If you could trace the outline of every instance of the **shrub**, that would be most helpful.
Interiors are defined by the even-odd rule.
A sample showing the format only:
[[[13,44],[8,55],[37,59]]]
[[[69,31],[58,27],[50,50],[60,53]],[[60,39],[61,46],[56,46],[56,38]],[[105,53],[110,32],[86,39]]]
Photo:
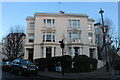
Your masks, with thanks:
[[[85,55],[78,55],[73,58],[73,62],[74,64],[73,63],[74,67],[73,70],[74,68],[74,72],[85,72],[90,71],[90,61],[89,57],[88,57]]]
[[[59,66],[61,66],[61,64],[62,64],[64,68],[64,72],[70,72],[71,70],[71,56],[66,55],[64,56],[60,57],[62,56],[58,57],[57,57],[43,58],[35,59],[35,64],[38,65],[39,69],[42,71],[44,71],[45,68],[48,68],[48,71],[52,71],[50,72],[55,71],[55,66],[57,66],[59,62]]]
[[[76,72],[87,72],[97,69],[97,60],[95,59],[87,57],[89,56],[83,55],[78,55],[73,58],[73,64],[74,62],[73,66],[74,65],[73,71]]]
[[[39,68],[39,70],[44,71],[45,66],[46,68],[47,62],[45,58],[37,58],[39,59],[35,59],[35,63]]]
[[[65,62],[63,63],[64,71],[65,72],[71,72],[72,62],[72,60],[71,56],[67,55],[66,55],[62,57],[62,62]]]
[[[97,59],[91,58],[90,58],[91,70],[92,71],[97,69],[97,63],[98,63]]]
[[[97,69],[97,60],[93,58],[91,58],[85,55],[79,55],[75,56],[72,60],[71,56],[66,55],[64,56],[47,58],[41,58],[35,59],[35,62],[37,66],[38,66],[41,71],[44,71],[45,68],[49,69],[47,70],[52,72],[55,71],[55,67],[57,66],[61,66],[64,67],[64,72],[72,72],[70,71],[77,72],[85,72],[92,71]],[[72,70],[72,61],[73,63],[74,68]]]

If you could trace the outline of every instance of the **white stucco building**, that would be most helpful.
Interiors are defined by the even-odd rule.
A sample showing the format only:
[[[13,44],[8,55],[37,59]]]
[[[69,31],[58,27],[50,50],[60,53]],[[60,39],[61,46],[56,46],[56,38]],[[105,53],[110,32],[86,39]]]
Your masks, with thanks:
[[[97,46],[95,43],[95,36],[94,21],[96,20],[90,19],[89,19],[87,15],[83,14],[79,14],[63,13],[36,13],[35,12],[34,17],[28,17],[26,18],[27,22],[26,40],[25,45],[25,53],[24,58],[26,59],[30,59],[30,60],[38,58],[42,58],[58,56],[62,56],[62,49],[61,51],[59,40],[60,42],[63,38],[64,39],[65,47],[64,51],[64,55],[70,55],[73,57],[76,55],[82,55],[84,54],[90,57],[96,58],[96,60],[98,56],[97,53]]]

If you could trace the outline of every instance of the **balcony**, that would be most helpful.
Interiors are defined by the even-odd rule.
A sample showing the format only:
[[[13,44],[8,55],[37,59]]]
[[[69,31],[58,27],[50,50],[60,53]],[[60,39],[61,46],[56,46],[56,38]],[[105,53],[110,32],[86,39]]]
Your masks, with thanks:
[[[74,41],[70,40],[70,42],[69,40],[67,44],[70,45],[82,45],[83,44],[81,40],[76,40]]]
[[[75,32],[81,32],[83,30],[79,27],[68,27],[67,31],[70,33],[75,33],[73,32],[77,33]]]
[[[42,27],[41,30],[43,32],[55,32],[55,30],[56,32],[55,27]]]

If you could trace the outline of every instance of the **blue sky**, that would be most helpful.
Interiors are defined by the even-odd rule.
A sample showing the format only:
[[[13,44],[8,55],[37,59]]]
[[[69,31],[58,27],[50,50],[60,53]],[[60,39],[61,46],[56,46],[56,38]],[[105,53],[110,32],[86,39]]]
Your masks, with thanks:
[[[2,26],[2,31],[1,29],[0,32],[0,39],[5,36],[5,35],[9,33],[9,30],[11,26],[21,25],[23,29],[25,29],[26,32],[26,17],[29,16],[34,16],[34,13],[37,12],[55,13],[58,13],[61,9],[65,11],[65,13],[73,13],[86,14],[91,18],[95,19],[97,21],[99,20],[100,16],[99,12],[100,8],[103,8],[104,12],[105,10],[104,17],[105,18],[109,18],[111,20],[112,24],[112,29],[114,26],[114,32],[117,32],[118,24],[118,7],[117,2],[61,2],[61,5],[56,2],[3,2],[2,5],[2,25],[0,23],[0,26]]]

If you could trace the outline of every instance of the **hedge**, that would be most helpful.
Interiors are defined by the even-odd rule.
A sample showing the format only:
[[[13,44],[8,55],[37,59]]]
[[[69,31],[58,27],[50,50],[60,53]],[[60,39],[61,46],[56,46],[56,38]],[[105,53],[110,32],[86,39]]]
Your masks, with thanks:
[[[60,65],[59,66],[63,65],[65,72],[70,72],[71,68],[71,63],[72,59],[71,61],[71,56],[66,55],[64,56],[60,57],[62,56],[58,57],[44,58],[35,59],[35,63],[39,68],[39,70],[44,71],[45,67],[46,69],[47,67],[48,71],[53,71],[51,72],[55,71],[55,66],[56,66]]]
[[[73,60],[73,66],[74,64],[73,72],[87,72],[92,71],[97,69],[97,60],[89,57],[85,55],[78,55],[74,57]]]
[[[39,68],[39,70],[44,71],[46,67],[48,70],[48,71],[53,72],[55,72],[55,68],[56,66],[60,66],[64,67],[64,72],[87,72],[92,71],[97,69],[97,60],[93,58],[91,58],[85,55],[78,55],[73,57],[73,59],[70,57],[72,56],[66,55],[64,56],[60,57],[62,56],[47,58],[41,58],[35,59],[35,63]],[[74,66],[72,69],[72,64]]]

